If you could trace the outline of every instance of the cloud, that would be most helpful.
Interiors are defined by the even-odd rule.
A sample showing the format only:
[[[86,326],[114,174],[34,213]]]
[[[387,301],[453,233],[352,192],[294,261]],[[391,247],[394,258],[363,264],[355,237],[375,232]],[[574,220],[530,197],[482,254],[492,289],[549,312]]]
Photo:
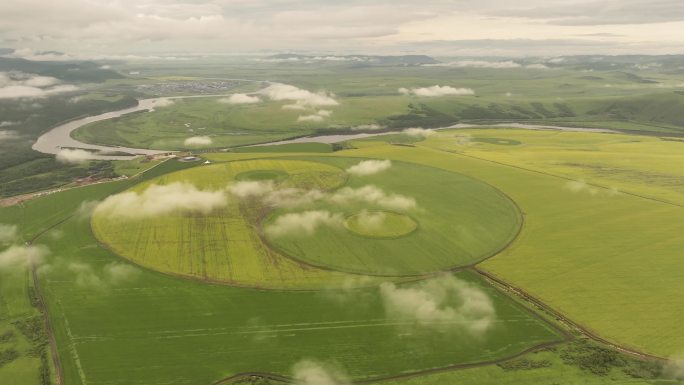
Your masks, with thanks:
[[[53,77],[42,76],[34,74],[30,74],[19,72],[0,72],[0,99],[38,98],[41,98],[56,94],[75,91],[79,88],[73,85],[59,84],[60,80]]]
[[[250,104],[258,103],[262,100],[256,96],[252,96],[242,93],[233,94],[227,98],[222,98],[217,101],[220,103],[235,105]]]
[[[525,68],[530,69],[539,69],[544,70],[549,69],[549,67],[543,64],[539,63],[534,63],[536,64],[530,64],[525,66]]]
[[[351,126],[351,130],[356,131],[373,131],[380,130],[386,128],[386,127],[376,124],[366,124],[364,125],[360,125],[352,127]]]
[[[98,271],[87,263],[73,262],[66,265],[69,272],[73,274],[76,285],[83,287],[101,290],[135,280],[141,274],[140,270],[130,265],[116,262],[105,265],[102,271]]]
[[[383,208],[403,211],[413,209],[417,206],[415,199],[398,194],[388,194],[379,188],[373,185],[368,185],[359,188],[345,187],[337,191],[328,197],[328,201],[338,204],[347,204],[356,202],[369,204],[378,206]]]
[[[583,180],[579,180],[575,181],[570,181],[564,184],[564,188],[574,193],[587,193],[592,196],[600,194],[611,196],[618,194],[620,192],[616,188],[606,189],[595,187],[589,184]]]
[[[89,160],[93,158],[93,153],[91,152],[80,149],[60,149],[56,155],[57,162],[66,163],[81,163]]]
[[[229,186],[228,191],[238,197],[243,198],[251,197],[256,196],[263,196],[272,192],[275,190],[275,184],[271,181],[240,181]]]
[[[289,235],[312,235],[320,226],[338,227],[342,226],[344,221],[343,216],[340,214],[322,210],[314,210],[297,213],[287,213],[276,218],[274,222],[266,226],[264,231],[271,236],[278,237]]]
[[[677,380],[679,381],[684,380],[684,360],[680,357],[670,357],[663,368],[663,374],[665,378],[670,379]]]
[[[299,122],[320,122],[331,116],[332,112],[333,111],[327,110],[320,110],[313,114],[307,115],[299,116],[297,120]]]
[[[455,61],[443,63],[429,64],[425,64],[424,66],[452,67],[463,68],[479,68],[502,69],[518,68],[522,67],[522,65],[513,61],[498,61],[494,62],[490,61],[474,60],[458,60],[460,61]]]
[[[41,245],[35,246],[22,246],[14,245],[5,250],[0,253],[0,269],[5,269],[20,266],[25,266],[31,263],[40,263],[44,257],[48,255],[49,251],[47,248]]]
[[[325,198],[326,194],[319,190],[307,190],[307,191],[296,188],[284,188],[272,192],[265,197],[264,200],[268,205],[279,207],[296,207],[305,205]]]
[[[377,230],[382,229],[387,215],[383,212],[370,212],[367,210],[362,210],[356,217],[356,222],[358,226],[365,230],[369,231],[373,231]]]
[[[175,104],[175,101],[172,99],[166,98],[163,98],[155,100],[152,106],[154,108],[162,108],[171,106]]]
[[[16,225],[12,225],[4,224],[0,223],[0,244],[13,242],[18,236],[18,230]]]
[[[296,103],[287,105],[282,108],[298,109],[303,108],[312,108],[337,106],[339,103],[335,100],[333,95],[324,91],[320,91],[316,93],[290,85],[278,83],[275,83],[263,89],[259,92],[272,100],[279,101],[292,101]]]
[[[0,141],[7,140],[15,139],[19,137],[19,136],[15,131],[7,130],[0,130]]]
[[[456,88],[449,86],[445,86],[435,85],[435,86],[407,89],[409,88],[399,88],[398,91],[400,94],[409,95],[413,95],[421,97],[455,96],[475,95],[474,89],[466,88]]]
[[[375,174],[384,171],[388,170],[392,165],[391,160],[365,160],[357,164],[346,169],[347,173],[358,176],[363,176]]]
[[[426,138],[435,134],[435,131],[433,130],[421,128],[407,128],[401,132],[409,136],[419,138]]]
[[[210,137],[206,136],[193,136],[195,137],[190,137],[184,140],[184,146],[193,147],[200,147],[212,145],[213,141]]]
[[[196,212],[207,214],[215,210],[226,206],[228,202],[224,191],[205,191],[197,189],[194,185],[183,182],[176,182],[166,185],[151,185],[141,192],[129,191],[110,196],[97,205],[94,213],[115,217],[132,219],[152,217],[170,214],[177,212]]]
[[[300,385],[344,385],[350,383],[347,376],[339,369],[335,367],[310,360],[301,360],[292,367],[292,374],[295,384]]]
[[[0,128],[3,128],[18,125],[19,123],[20,122],[4,121],[0,121]]]
[[[474,285],[453,276],[446,275],[406,287],[399,287],[392,283],[386,282],[380,285],[380,292],[386,314],[390,317],[408,320],[420,326],[442,330],[462,330],[475,335],[481,335],[485,333],[493,326],[496,319],[496,313],[493,303],[488,294]]]

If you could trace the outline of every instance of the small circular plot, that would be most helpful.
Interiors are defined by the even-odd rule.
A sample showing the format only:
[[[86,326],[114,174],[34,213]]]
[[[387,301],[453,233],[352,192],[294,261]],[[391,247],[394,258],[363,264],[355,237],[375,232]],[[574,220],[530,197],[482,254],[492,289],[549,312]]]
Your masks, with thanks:
[[[363,211],[346,218],[345,223],[345,228],[351,232],[360,236],[371,238],[387,239],[398,238],[408,235],[417,229],[418,223],[407,215],[389,211]]]
[[[240,181],[281,181],[287,179],[289,175],[286,171],[282,170],[255,170],[239,173],[241,174],[236,175],[235,180]]]
[[[500,138],[486,137],[481,137],[479,138],[474,138],[470,140],[474,142],[475,142],[491,144],[509,146],[515,146],[520,145],[523,143],[517,140]]]

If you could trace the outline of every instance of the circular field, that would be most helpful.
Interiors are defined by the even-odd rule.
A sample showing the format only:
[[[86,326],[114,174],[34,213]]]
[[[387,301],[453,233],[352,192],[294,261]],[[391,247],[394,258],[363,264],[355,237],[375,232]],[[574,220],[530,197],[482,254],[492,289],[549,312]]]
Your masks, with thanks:
[[[464,175],[421,165],[394,161],[389,170],[368,176],[350,176],[343,187],[335,191],[330,198],[316,201],[304,208],[281,208],[271,211],[261,225],[263,234],[270,246],[293,259],[321,268],[358,274],[385,276],[409,276],[435,272],[474,264],[502,250],[515,238],[522,222],[518,209],[510,199],[489,185]],[[306,211],[340,214],[346,219],[340,226],[334,225],[334,218],[326,217],[326,224],[317,226],[313,232],[278,232],[282,223],[298,218],[307,219]],[[359,228],[362,212],[367,217],[378,211],[393,211],[387,227]],[[318,159],[344,169],[358,163],[359,159],[322,158]],[[411,200],[415,205],[403,204]]]
[[[260,287],[301,288],[329,286],[348,280],[348,273],[384,276],[410,276],[474,264],[504,248],[516,235],[521,224],[521,217],[515,205],[502,193],[488,185],[460,174],[405,162],[393,162],[390,169],[373,175],[358,176],[347,174],[344,170],[358,163],[359,159],[332,157],[308,157],[295,159],[261,159],[230,162],[198,167],[165,175],[134,187],[125,193],[143,198],[148,188],[181,183],[204,192],[224,194],[227,203],[209,211],[172,211],[150,216],[115,216],[96,210],[91,221],[95,236],[113,251],[137,264],[169,274],[208,281]],[[232,191],[243,183],[239,194]]]
[[[403,214],[387,211],[363,211],[346,218],[345,223],[345,227],[350,231],[361,236],[371,238],[397,238],[408,235],[417,229],[418,225],[410,216]]]

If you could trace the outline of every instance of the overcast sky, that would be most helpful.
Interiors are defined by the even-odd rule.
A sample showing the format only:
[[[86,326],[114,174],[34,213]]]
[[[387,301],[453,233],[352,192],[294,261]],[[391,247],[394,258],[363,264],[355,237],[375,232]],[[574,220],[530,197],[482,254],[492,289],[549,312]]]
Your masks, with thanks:
[[[684,0],[678,0],[447,0],[405,0],[385,1],[363,0],[0,0],[0,47],[24,48],[23,55],[30,55],[31,50],[55,50],[78,54],[102,54],[241,53],[287,51],[330,53],[424,53],[435,55],[554,55],[612,53],[684,53]]]

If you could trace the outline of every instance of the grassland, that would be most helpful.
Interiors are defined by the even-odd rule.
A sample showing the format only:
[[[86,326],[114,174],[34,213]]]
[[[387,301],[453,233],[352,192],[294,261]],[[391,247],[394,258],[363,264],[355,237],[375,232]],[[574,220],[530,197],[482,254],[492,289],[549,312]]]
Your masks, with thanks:
[[[367,142],[358,144],[357,155],[399,159],[433,166],[470,175],[493,185],[508,194],[520,207],[525,214],[525,225],[520,237],[504,252],[479,266],[525,290],[592,331],[617,343],[639,350],[665,357],[679,353],[683,345],[681,320],[683,305],[680,293],[681,250],[683,246],[684,212],[680,206],[647,195],[657,187],[648,182],[648,174],[642,179],[624,178],[625,192],[590,184],[606,181],[585,175],[586,181],[582,182],[561,174],[565,167],[553,168],[548,172],[507,163],[508,159],[542,159],[543,155],[535,153],[535,145],[526,146],[523,136],[541,139],[552,135],[563,164],[575,152],[573,162],[585,164],[594,160],[618,166],[626,159],[625,151],[613,151],[611,156],[601,156],[601,149],[630,149],[629,156],[641,160],[640,147],[666,162],[655,168],[675,179],[680,170],[669,161],[679,159],[678,142],[610,135],[537,132],[522,133],[508,130],[450,131],[431,138],[414,148],[408,148]],[[478,157],[472,156],[460,137],[469,132],[473,135],[522,141],[521,146],[504,146],[488,143],[472,146]],[[586,141],[575,151],[562,151],[567,142]],[[628,164],[637,171],[641,166],[635,161]],[[597,145],[603,141],[623,143]],[[671,190],[668,194],[673,200],[676,195]],[[547,158],[544,162],[552,163],[555,159]],[[528,148],[530,155],[523,155]]]

